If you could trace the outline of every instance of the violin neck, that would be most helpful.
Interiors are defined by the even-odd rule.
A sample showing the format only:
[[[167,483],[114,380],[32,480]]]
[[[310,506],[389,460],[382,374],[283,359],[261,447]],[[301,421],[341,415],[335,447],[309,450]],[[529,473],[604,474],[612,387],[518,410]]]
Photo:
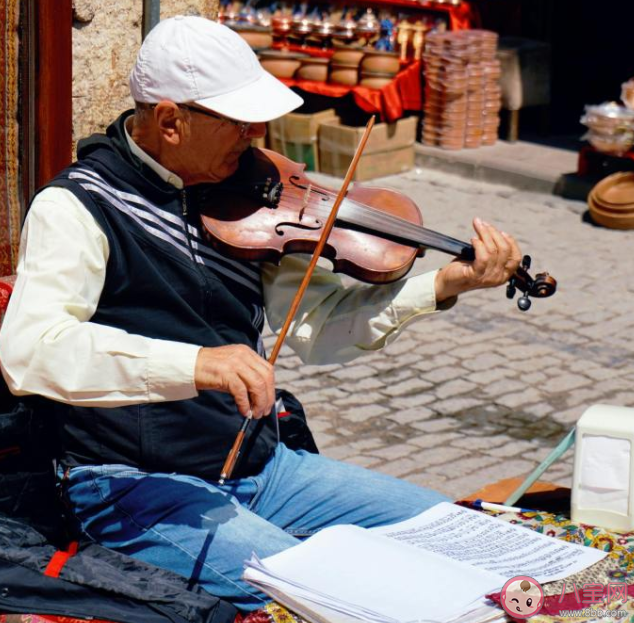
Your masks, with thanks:
[[[337,220],[352,226],[356,229],[383,236],[399,243],[418,248],[422,251],[429,248],[449,254],[466,261],[472,261],[475,257],[475,252],[472,245],[426,228],[396,216],[377,211],[376,217],[370,213],[375,210],[365,210],[361,212],[354,209],[347,209],[345,202],[338,215]]]

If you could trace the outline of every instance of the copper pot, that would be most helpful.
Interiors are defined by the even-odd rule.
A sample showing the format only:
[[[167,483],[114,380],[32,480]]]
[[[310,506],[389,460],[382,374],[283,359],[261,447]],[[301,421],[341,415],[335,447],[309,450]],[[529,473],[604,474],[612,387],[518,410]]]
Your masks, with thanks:
[[[370,88],[378,89],[382,88],[391,82],[392,82],[394,76],[392,74],[379,72],[361,72],[361,76],[360,85]]]
[[[352,67],[358,67],[361,60],[365,54],[363,49],[350,47],[351,48],[337,48],[333,54],[331,59],[332,65],[340,65]]]
[[[265,49],[270,47],[273,41],[273,37],[270,28],[251,24],[237,24],[231,27],[235,31],[244,39],[245,39],[252,49]]]
[[[355,66],[337,64],[331,63],[329,81],[333,83],[349,86],[355,86],[358,82],[358,68]]]
[[[266,50],[259,53],[260,62],[263,68],[277,78],[292,78],[306,56],[302,54],[285,52],[280,50]]]
[[[295,76],[297,79],[310,80],[320,82],[326,82],[328,78],[329,60],[328,58],[311,57],[302,60],[302,64],[296,72]]]
[[[361,60],[360,67],[362,72],[376,72],[388,74],[392,76],[396,75],[400,68],[400,63],[398,54],[394,52],[383,51],[370,49],[366,49],[365,54]]]

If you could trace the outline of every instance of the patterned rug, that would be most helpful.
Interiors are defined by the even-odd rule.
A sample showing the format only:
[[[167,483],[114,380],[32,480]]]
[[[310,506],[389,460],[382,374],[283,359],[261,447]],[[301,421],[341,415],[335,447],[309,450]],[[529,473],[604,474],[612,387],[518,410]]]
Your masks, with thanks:
[[[0,66],[2,70],[0,74],[0,275],[12,273],[15,268],[20,232],[20,199],[18,168],[18,145],[19,141],[18,110],[19,41],[18,36],[19,8],[20,4],[19,0],[0,0]]]

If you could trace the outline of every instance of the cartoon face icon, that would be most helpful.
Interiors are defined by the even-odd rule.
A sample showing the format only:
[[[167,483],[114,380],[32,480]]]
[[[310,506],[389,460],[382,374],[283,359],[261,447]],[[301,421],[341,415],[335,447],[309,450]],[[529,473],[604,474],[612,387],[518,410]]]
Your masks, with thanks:
[[[516,576],[505,583],[501,592],[501,604],[505,611],[514,618],[524,619],[536,614],[541,610],[544,600],[544,594],[541,586],[537,581],[530,577],[526,576]]]

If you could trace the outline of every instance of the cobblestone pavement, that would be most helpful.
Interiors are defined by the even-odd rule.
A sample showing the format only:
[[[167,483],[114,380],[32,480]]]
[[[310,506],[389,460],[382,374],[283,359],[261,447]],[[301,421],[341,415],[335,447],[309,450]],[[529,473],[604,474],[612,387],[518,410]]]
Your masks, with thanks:
[[[498,479],[528,474],[549,452],[590,405],[601,403],[634,407],[634,272],[632,268],[633,233],[593,227],[584,217],[586,204],[464,179],[434,171],[416,170],[381,180],[380,184],[400,189],[414,199],[422,210],[426,226],[467,241],[471,236],[471,220],[476,215],[513,234],[533,260],[532,274],[547,270],[558,280],[559,290],[551,299],[537,300],[526,314],[505,298],[503,288],[464,294],[453,309],[421,319],[407,327],[397,340],[384,349],[344,365],[306,366],[285,347],[277,366],[277,384],[297,393],[304,404],[319,446],[324,455],[384,472],[441,491],[456,499]],[[573,451],[569,452],[544,475],[551,482],[570,484]],[[415,266],[418,273],[445,264],[450,256],[431,252]],[[269,335],[264,341],[270,350],[274,339]]]

